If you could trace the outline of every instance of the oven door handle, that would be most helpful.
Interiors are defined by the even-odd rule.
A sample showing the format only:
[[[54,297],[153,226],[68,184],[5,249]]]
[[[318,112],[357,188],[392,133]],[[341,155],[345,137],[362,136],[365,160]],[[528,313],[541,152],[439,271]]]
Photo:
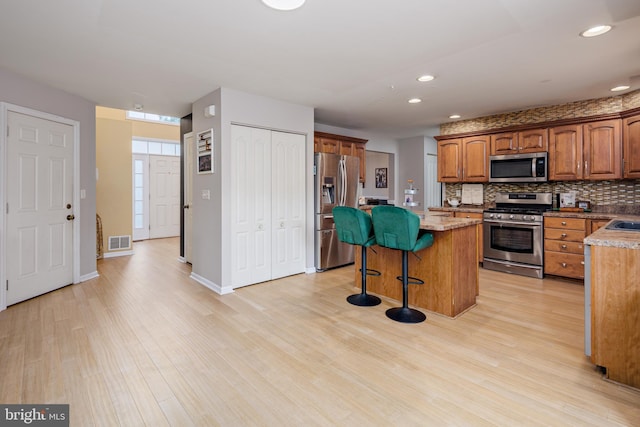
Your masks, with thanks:
[[[542,227],[542,224],[540,223],[521,222],[515,221],[500,221],[484,219],[486,220],[482,221],[486,224],[497,224],[501,226],[524,226],[528,228],[533,228]]]

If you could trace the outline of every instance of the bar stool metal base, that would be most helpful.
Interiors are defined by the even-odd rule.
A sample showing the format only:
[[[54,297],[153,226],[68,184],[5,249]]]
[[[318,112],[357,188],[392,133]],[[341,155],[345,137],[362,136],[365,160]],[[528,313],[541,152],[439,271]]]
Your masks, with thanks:
[[[364,293],[356,294],[348,296],[346,299],[349,303],[354,305],[361,306],[375,306],[381,304],[381,299],[376,296]]]
[[[389,308],[386,312],[387,317],[393,320],[404,323],[418,323],[422,322],[426,320],[426,315],[420,311],[406,307],[398,307],[394,308]]]

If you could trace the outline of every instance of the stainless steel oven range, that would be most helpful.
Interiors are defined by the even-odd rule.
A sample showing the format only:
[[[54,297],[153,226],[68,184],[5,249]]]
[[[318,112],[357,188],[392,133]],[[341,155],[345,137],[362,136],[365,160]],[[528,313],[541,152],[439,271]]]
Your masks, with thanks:
[[[484,252],[483,267],[489,269],[538,278],[543,278],[543,213],[552,208],[552,193],[497,193],[496,198],[496,207],[483,211],[483,248]]]

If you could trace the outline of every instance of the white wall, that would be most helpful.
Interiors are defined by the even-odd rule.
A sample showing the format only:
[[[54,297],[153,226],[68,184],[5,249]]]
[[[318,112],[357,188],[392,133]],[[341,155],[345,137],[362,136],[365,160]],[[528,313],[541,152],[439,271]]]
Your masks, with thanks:
[[[314,271],[313,194],[313,108],[289,103],[246,93],[227,88],[221,88],[196,101],[193,105],[193,131],[195,139],[198,132],[211,128],[215,131],[214,163],[215,173],[210,175],[194,175],[193,246],[193,272],[198,275],[224,288],[231,285],[231,254],[229,249],[231,244],[230,193],[230,176],[227,172],[231,167],[230,138],[232,124],[251,126],[302,134],[306,136],[306,181],[305,186],[307,195],[306,242],[306,271]],[[203,112],[207,105],[216,105],[216,117],[205,118]],[[211,194],[211,200],[203,200],[200,193],[207,188]]]
[[[73,95],[36,82],[6,70],[0,68],[0,101],[1,101],[51,114],[80,122],[80,136],[80,189],[85,190],[86,197],[80,200],[80,210],[75,212],[76,220],[80,222],[80,276],[93,276],[96,272],[96,130],[95,103]],[[0,174],[0,185],[4,185],[4,174]]]

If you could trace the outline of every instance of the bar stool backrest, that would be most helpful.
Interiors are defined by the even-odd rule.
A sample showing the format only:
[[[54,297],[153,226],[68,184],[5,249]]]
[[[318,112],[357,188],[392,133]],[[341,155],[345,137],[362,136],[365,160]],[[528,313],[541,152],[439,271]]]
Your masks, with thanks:
[[[374,226],[375,237],[378,245],[393,249],[413,251],[419,234],[420,226],[420,219],[418,215],[404,208],[392,206],[377,206],[372,209],[372,218]]]
[[[372,219],[368,213],[356,208],[343,206],[339,206],[332,209],[335,224],[338,235],[338,239],[342,242],[354,245],[365,246],[370,246],[375,244],[375,237],[373,233]]]

